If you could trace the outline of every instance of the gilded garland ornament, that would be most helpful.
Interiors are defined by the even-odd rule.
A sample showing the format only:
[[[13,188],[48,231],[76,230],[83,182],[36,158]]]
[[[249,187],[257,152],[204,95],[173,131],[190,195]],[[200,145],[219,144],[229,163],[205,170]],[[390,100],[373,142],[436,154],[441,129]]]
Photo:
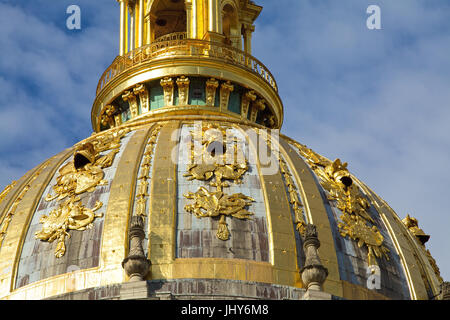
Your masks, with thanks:
[[[384,238],[377,227],[375,226],[375,222],[369,214],[370,203],[361,193],[358,187],[354,184],[350,174],[347,168],[348,164],[342,163],[339,158],[332,162],[304,146],[297,143],[296,144],[301,154],[306,160],[312,169],[317,175],[322,186],[328,193],[328,200],[336,201],[336,206],[343,213],[340,217],[341,221],[338,225],[341,236],[349,238],[357,242],[359,247],[365,246],[368,250],[368,265],[374,265],[378,264],[376,258],[384,258],[389,260],[389,249],[384,246]]]
[[[185,206],[185,210],[198,218],[211,217],[220,217],[218,230],[216,235],[218,239],[225,241],[229,239],[230,234],[226,222],[226,216],[230,216],[241,220],[250,219],[253,214],[246,209],[256,200],[241,193],[231,195],[224,192],[223,189],[230,186],[228,182],[223,180],[231,180],[235,183],[240,183],[243,176],[248,170],[248,165],[247,161],[243,156],[239,157],[242,151],[238,148],[237,144],[233,144],[234,157],[231,160],[224,151],[215,155],[216,149],[224,148],[222,143],[226,138],[226,128],[211,124],[207,124],[202,130],[191,132],[193,139],[198,138],[201,143],[200,154],[195,154],[195,146],[191,151],[191,163],[188,167],[187,172],[184,176],[189,180],[210,181],[209,185],[215,187],[216,191],[210,191],[204,187],[200,187],[195,193],[189,191],[184,197],[194,201]],[[210,153],[214,153],[213,157]]]
[[[147,216],[146,210],[147,204],[147,199],[149,196],[148,191],[150,175],[151,166],[151,162],[153,157],[154,150],[157,140],[158,135],[163,125],[157,125],[153,130],[150,137],[145,150],[143,160],[141,164],[141,170],[140,174],[138,178],[139,183],[136,194],[136,209],[135,211],[136,215],[144,217]]]
[[[52,242],[57,241],[55,256],[58,258],[64,256],[66,249],[65,242],[66,238],[70,237],[68,230],[75,230],[82,231],[92,227],[95,219],[104,216],[100,213],[95,213],[103,206],[103,202],[97,201],[92,209],[86,208],[82,203],[80,196],[86,192],[92,192],[99,186],[108,184],[104,179],[104,169],[112,166],[116,155],[120,151],[121,139],[131,130],[127,129],[119,130],[115,129],[100,136],[77,145],[72,160],[58,170],[59,174],[56,180],[56,184],[52,187],[54,194],[49,194],[44,198],[47,202],[55,200],[59,201],[58,207],[50,212],[49,215],[43,215],[39,221],[42,225],[42,230],[35,232],[35,237],[41,241]],[[109,151],[106,155],[102,155],[101,152]]]
[[[284,182],[288,192],[289,202],[291,207],[294,212],[295,223],[296,225],[296,229],[301,236],[305,236],[306,228],[307,223],[305,222],[303,204],[299,195],[298,190],[286,161],[284,160],[279,151],[276,153],[278,157],[280,169],[281,173],[283,174]],[[266,137],[266,142],[272,153],[274,152],[274,148],[272,146],[272,139],[268,134]],[[259,133],[259,129],[255,130]]]

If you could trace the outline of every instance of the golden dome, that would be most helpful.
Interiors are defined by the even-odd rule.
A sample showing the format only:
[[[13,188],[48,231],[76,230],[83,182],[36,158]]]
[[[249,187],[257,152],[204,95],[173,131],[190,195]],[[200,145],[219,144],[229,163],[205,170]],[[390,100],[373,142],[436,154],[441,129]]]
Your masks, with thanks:
[[[141,219],[144,235],[142,247],[150,264],[146,279],[149,285],[174,295],[196,296],[292,299],[302,298],[307,290],[301,276],[308,253],[304,251],[305,232],[309,224],[315,224],[321,245],[319,251],[320,261],[329,272],[322,290],[336,297],[348,299],[430,299],[438,294],[441,281],[437,266],[424,244],[424,233],[412,217],[403,223],[391,208],[368,187],[349,172],[348,165],[339,160],[331,161],[292,139],[278,133],[283,119],[283,107],[274,78],[266,67],[250,55],[252,25],[262,8],[249,1],[225,1],[220,11],[216,1],[197,1],[198,5],[210,12],[206,16],[188,0],[183,8],[178,2],[122,0],[121,5],[121,53],[101,78],[92,110],[94,134],[36,167],[0,194],[0,299],[42,299],[68,296],[88,298],[117,298],[121,285],[132,277],[124,271],[123,261],[136,254],[130,233],[135,227],[134,217]],[[237,22],[244,28],[244,52],[239,46],[236,35]],[[136,33],[128,33],[127,17],[137,24]],[[186,34],[169,20],[174,15],[181,21]],[[374,275],[379,277],[378,288],[370,287]],[[235,20],[237,11],[242,20]],[[211,285],[212,281],[226,285]]]

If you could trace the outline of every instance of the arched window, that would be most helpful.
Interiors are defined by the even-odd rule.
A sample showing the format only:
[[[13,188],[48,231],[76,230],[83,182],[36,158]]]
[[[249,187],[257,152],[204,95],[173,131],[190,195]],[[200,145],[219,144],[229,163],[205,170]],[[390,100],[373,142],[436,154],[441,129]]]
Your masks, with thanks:
[[[240,32],[238,16],[235,8],[230,4],[228,3],[223,6],[222,12],[222,31],[225,38],[225,43],[233,46],[241,49],[241,32]]]
[[[185,0],[154,0],[151,5],[149,14],[151,23],[150,29],[151,37],[154,41],[163,40],[169,40],[173,38],[169,35],[174,35],[174,38],[185,38],[187,29],[187,18],[185,4]]]

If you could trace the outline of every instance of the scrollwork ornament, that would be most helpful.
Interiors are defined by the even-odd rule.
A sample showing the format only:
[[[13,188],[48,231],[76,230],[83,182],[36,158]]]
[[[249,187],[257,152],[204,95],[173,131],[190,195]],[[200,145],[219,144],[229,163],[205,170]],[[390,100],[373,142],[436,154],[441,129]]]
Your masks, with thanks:
[[[46,242],[52,242],[57,241],[55,252],[56,258],[60,258],[66,253],[65,239],[70,237],[69,230],[75,230],[82,231],[92,227],[94,220],[103,216],[101,213],[94,213],[104,206],[101,202],[97,201],[92,209],[87,208],[82,203],[80,196],[87,192],[92,192],[99,186],[108,184],[104,177],[104,169],[112,166],[116,155],[120,151],[121,139],[131,130],[127,129],[118,129],[107,132],[95,138],[90,139],[75,146],[75,150],[71,161],[62,166],[58,171],[59,174],[56,179],[56,184],[52,187],[54,194],[49,193],[44,200],[48,202],[56,200],[59,202],[57,208],[53,210],[47,215],[43,215],[39,221],[42,225],[41,229],[34,234],[36,238]],[[110,151],[103,155],[106,151]]]
[[[209,124],[198,131],[190,132],[193,138],[200,138],[202,146],[201,155],[191,154],[191,163],[188,167],[187,172],[184,176],[190,180],[209,181],[210,186],[215,187],[216,191],[210,191],[204,187],[200,187],[196,192],[189,192],[183,196],[193,201],[185,206],[185,210],[198,218],[213,217],[220,217],[218,230],[216,234],[217,238],[224,241],[229,240],[230,234],[225,218],[227,216],[243,220],[250,219],[254,214],[245,209],[250,206],[256,200],[241,193],[229,195],[222,190],[230,186],[228,179],[236,183],[240,183],[243,176],[248,170],[248,164],[246,158],[239,161],[237,156],[230,162],[225,154],[220,154],[213,157],[206,157],[207,161],[201,161],[194,163],[196,158],[205,159],[203,156],[207,155],[211,145],[219,140],[224,141],[226,129]],[[239,152],[237,145],[234,145],[234,155],[236,156]]]
[[[368,251],[368,265],[377,265],[377,258],[384,258],[389,260],[389,250],[384,245],[384,239],[378,228],[375,226],[375,222],[369,213],[370,205],[369,201],[362,195],[358,187],[353,182],[353,180],[347,168],[348,164],[343,162],[339,159],[331,161],[321,156],[305,146],[295,143],[301,155],[304,157],[311,168],[316,174],[322,187],[328,192],[328,200],[336,202],[336,206],[342,213],[340,217],[341,222],[338,225],[339,230],[342,237],[348,237],[357,243],[359,247],[365,246]]]

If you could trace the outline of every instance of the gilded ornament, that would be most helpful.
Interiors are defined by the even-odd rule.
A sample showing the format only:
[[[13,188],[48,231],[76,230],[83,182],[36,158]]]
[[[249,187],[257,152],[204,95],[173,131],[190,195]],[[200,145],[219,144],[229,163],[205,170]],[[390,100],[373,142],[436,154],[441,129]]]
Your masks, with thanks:
[[[440,270],[435,260],[428,249],[426,249],[425,244],[430,238],[430,235],[425,234],[425,232],[419,227],[419,223],[417,219],[407,214],[406,218],[402,220],[402,221],[405,226],[411,233],[420,244],[424,250],[426,254],[427,258],[435,273],[438,279],[442,284],[443,280],[440,274]]]
[[[219,83],[216,79],[212,78],[206,81],[206,105],[209,106],[214,106],[215,102],[215,98],[217,89],[219,85]]]
[[[132,119],[137,117],[139,113],[137,98],[133,91],[126,91],[122,96],[123,101],[129,103],[129,105],[131,113],[131,117]]]
[[[264,99],[259,99],[254,102],[253,101],[252,108],[250,117],[250,121],[255,122],[256,122],[257,118],[259,112],[265,110],[266,106],[266,103]]]
[[[14,187],[17,183],[17,181],[12,181],[11,184],[10,184],[7,186],[5,188],[0,194],[0,203],[3,202],[4,199]]]
[[[103,216],[103,214],[95,214],[95,211],[99,210],[103,205],[100,201],[97,201],[93,209],[89,209],[82,205],[79,196],[72,196],[61,203],[57,209],[52,210],[48,216],[44,215],[40,218],[39,222],[43,225],[41,230],[35,233],[36,238],[50,243],[57,240],[57,246],[55,252],[55,256],[58,258],[62,257],[66,252],[65,241],[66,237],[70,238],[70,234],[66,231],[71,230],[75,230],[82,231],[92,227],[92,224],[95,218],[99,218]]]
[[[136,215],[141,216],[147,216],[146,212],[147,200],[149,196],[148,191],[150,175],[151,160],[152,160],[155,144],[156,146],[157,137],[163,125],[157,125],[153,130],[150,137],[145,150],[143,160],[141,164],[141,169],[140,174],[138,178],[139,183],[136,194]]]
[[[116,117],[117,109],[112,105],[107,105],[101,110],[100,117],[101,125],[104,127],[108,128],[112,128],[116,126],[115,115]]]
[[[173,105],[174,87],[174,83],[172,79],[168,77],[164,77],[166,78],[161,79],[160,83],[163,88],[165,106],[171,106]]]
[[[389,250],[383,245],[384,239],[376,226],[369,227],[364,219],[357,215],[345,214],[345,213],[340,217],[343,222],[340,222],[338,226],[340,230],[340,234],[344,237],[349,236],[352,240],[357,241],[358,247],[362,247],[364,244],[368,249],[368,265],[377,265],[375,257],[380,258],[384,257],[389,260],[388,254]]]
[[[255,91],[252,90],[247,92],[243,95],[241,102],[241,115],[243,119],[247,119],[248,118],[248,114],[249,108],[251,103],[255,101],[257,97]]]
[[[295,214],[295,219],[296,229],[303,237],[305,233],[306,223],[303,216],[304,211],[303,210],[303,205],[298,194],[298,190],[293,179],[289,169],[284,159],[280,156],[279,162],[280,164],[280,170],[283,175],[285,183],[287,187],[289,196],[289,202]]]
[[[144,84],[138,84],[133,88],[133,92],[134,94],[139,96],[140,104],[142,113],[146,113],[150,111],[149,93],[147,89]]]
[[[52,201],[56,199],[60,202],[57,209],[52,210],[48,216],[45,215],[40,218],[40,223],[43,225],[41,230],[35,233],[35,237],[43,241],[50,242],[57,240],[57,244],[55,252],[55,256],[60,259],[65,253],[65,240],[69,235],[67,230],[77,230],[82,231],[92,227],[93,221],[97,218],[102,217],[102,214],[95,214],[103,205],[101,202],[97,201],[93,209],[86,208],[81,202],[80,195],[86,192],[93,192],[98,186],[107,184],[107,181],[103,180],[104,174],[103,169],[110,167],[113,163],[116,155],[119,151],[121,144],[120,140],[129,132],[129,129],[116,129],[90,140],[77,145],[73,155],[73,159],[58,170],[59,175],[56,179],[56,183],[52,188],[55,195],[49,194],[46,196],[45,201]],[[109,151],[106,155],[102,155],[101,152]]]
[[[233,93],[234,87],[230,81],[226,81],[228,82],[222,84],[220,90],[220,110],[227,110],[228,108],[229,98],[232,91]]]
[[[375,222],[369,213],[370,204],[353,181],[347,167],[348,163],[342,163],[340,159],[337,159],[333,162],[321,156],[305,146],[295,143],[302,155],[319,178],[320,183],[324,189],[328,192],[328,200],[336,202],[336,206],[343,214],[339,217],[342,221],[338,225],[341,236],[348,237],[357,242],[359,247],[366,246],[368,250],[368,264],[373,265],[377,264],[376,258],[385,258],[389,261],[388,250],[384,245],[384,239],[377,227],[375,226]]]
[[[189,86],[190,82],[189,78],[185,77],[186,76],[182,76],[176,80],[177,85],[178,87],[179,105],[188,105],[189,91]]]
[[[417,219],[412,217],[411,217],[408,213],[406,218],[402,220],[403,223],[406,227],[415,237],[420,243],[421,245],[425,245],[425,243],[429,240],[430,236],[430,235],[425,234],[423,230],[419,228]]]
[[[237,145],[234,144],[234,158],[232,162],[227,155],[222,153],[210,156],[211,150],[211,146],[219,141],[225,141],[226,132],[225,128],[208,124],[201,130],[190,132],[193,138],[199,137],[202,145],[201,154],[198,158],[202,161],[195,161],[196,157],[193,151],[191,155],[191,163],[188,167],[187,172],[184,176],[189,180],[210,181],[210,186],[215,187],[216,191],[209,191],[204,187],[200,187],[195,193],[191,192],[184,195],[184,197],[194,201],[185,206],[185,210],[198,218],[211,217],[220,217],[218,230],[216,235],[218,239],[225,241],[229,239],[230,234],[225,219],[227,215],[241,220],[250,219],[253,214],[246,209],[256,200],[241,193],[229,195],[222,190],[230,186],[228,182],[222,180],[231,180],[235,183],[240,183],[243,176],[248,170],[248,164],[246,159],[241,158],[243,161],[237,161],[239,151]]]
[[[50,163],[52,159],[49,159],[34,173],[30,179],[27,184],[21,191],[13,203],[7,214],[3,218],[0,224],[0,246],[1,246],[9,227],[11,221],[16,212],[18,206],[30,188],[33,181],[37,179],[42,172]]]

